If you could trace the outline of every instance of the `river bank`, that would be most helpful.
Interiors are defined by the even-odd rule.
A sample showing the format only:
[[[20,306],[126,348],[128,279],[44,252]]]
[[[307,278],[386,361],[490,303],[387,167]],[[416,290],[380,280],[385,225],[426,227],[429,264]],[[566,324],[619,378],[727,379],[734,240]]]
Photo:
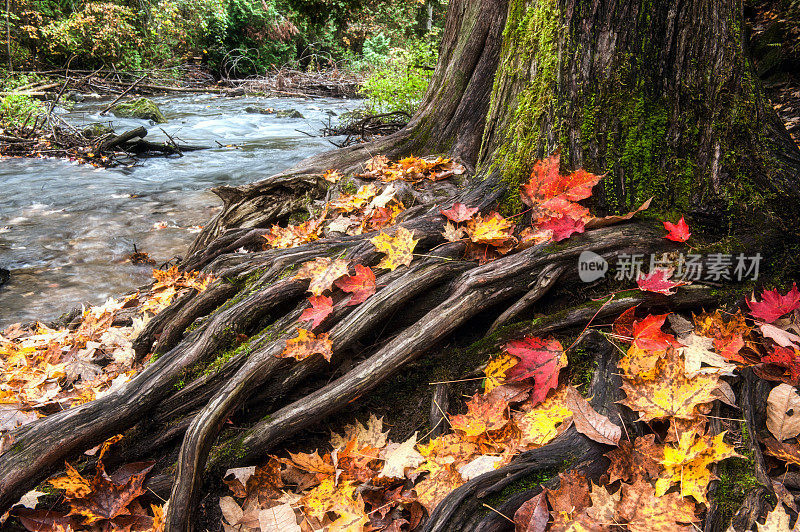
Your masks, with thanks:
[[[169,122],[156,127],[143,120],[98,115],[109,100],[76,103],[70,111],[60,112],[59,117],[77,127],[102,121],[120,131],[145,126],[152,141],[167,141],[168,135],[182,142],[209,147],[177,157],[147,159],[130,166],[104,169],[53,158],[4,158],[0,173],[5,192],[0,199],[0,266],[11,271],[10,281],[0,289],[0,327],[19,321],[53,319],[80,303],[100,304],[108,297],[130,291],[149,281],[151,267],[125,262],[132,253],[134,244],[160,265],[180,255],[202,225],[214,216],[222,202],[208,190],[218,185],[238,185],[272,175],[316,153],[334,148],[330,141],[339,142],[343,139],[319,137],[319,131],[339,115],[359,106],[359,101],[323,98],[222,97],[211,93],[154,97]],[[296,110],[303,118],[281,117],[277,111]],[[258,109],[273,109],[273,113],[252,112]]]

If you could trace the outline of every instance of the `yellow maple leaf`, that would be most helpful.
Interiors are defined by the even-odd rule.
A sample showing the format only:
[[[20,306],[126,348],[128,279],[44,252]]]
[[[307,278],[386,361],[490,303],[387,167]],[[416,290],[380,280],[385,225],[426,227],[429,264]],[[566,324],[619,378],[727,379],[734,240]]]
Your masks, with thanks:
[[[349,273],[349,266],[347,261],[343,259],[339,259],[333,260],[326,257],[318,257],[312,261],[308,261],[301,266],[294,278],[297,279],[310,279],[309,290],[313,295],[319,296],[327,290],[331,289],[334,282]]]
[[[656,363],[663,357],[666,352],[665,350],[642,349],[635,344],[632,344],[624,356],[619,361],[618,366],[628,378],[639,378],[645,380],[652,380],[656,374]]]
[[[681,435],[677,448],[669,445],[664,448],[664,457],[661,463],[664,467],[664,475],[656,481],[655,490],[656,496],[660,497],[665,494],[672,484],[681,483],[680,496],[693,497],[700,503],[708,504],[706,493],[710,482],[713,478],[708,466],[723,459],[740,456],[735,451],[733,447],[724,442],[725,432],[713,437],[707,435],[701,436],[691,432],[686,432]]]
[[[66,476],[49,480],[49,483],[57,489],[64,490],[66,497],[75,499],[87,497],[93,490],[89,482],[81,476],[79,472],[67,462],[66,464]]]
[[[413,239],[414,233],[403,227],[398,227],[393,237],[382,231],[370,240],[378,251],[386,255],[378,265],[378,268],[384,268],[393,270],[402,265],[409,266],[413,259],[413,251],[419,239]]]
[[[509,240],[513,238],[512,232],[515,225],[498,213],[494,212],[485,216],[479,214],[472,220],[467,225],[466,231],[471,241],[477,244],[486,244],[496,246],[500,246],[504,244]]]
[[[699,417],[698,407],[715,401],[714,390],[718,387],[719,374],[699,374],[690,378],[685,375],[685,366],[683,358],[675,349],[669,348],[665,357],[656,361],[655,371],[652,380],[645,381],[625,379],[622,388],[627,397],[621,403],[640,413],[640,420],[649,421],[656,419],[675,418],[692,422]]]
[[[347,213],[360,210],[367,206],[374,197],[378,194],[378,190],[374,184],[362,185],[355,194],[342,194],[336,199],[329,202],[329,207],[340,212]]]
[[[320,354],[329,362],[332,355],[332,343],[327,333],[317,335],[305,329],[297,328],[298,336],[292,339],[287,340],[285,349],[277,358],[294,358],[299,361],[307,358],[315,354]]]
[[[509,421],[505,416],[505,412],[508,407],[507,403],[499,400],[491,401],[487,399],[479,394],[475,394],[471,400],[466,404],[468,410],[466,414],[461,414],[451,417],[451,425],[453,429],[462,432],[465,438],[475,440],[487,432],[502,429]]]
[[[505,383],[506,372],[519,363],[519,359],[512,355],[508,354],[504,354],[491,360],[484,371],[486,376],[484,393],[487,394],[497,387]]]
[[[322,174],[323,179],[329,182],[334,183],[338,182],[339,180],[343,178],[343,175],[334,169],[330,169]]]
[[[570,426],[574,413],[567,407],[567,401],[566,387],[562,387],[551,396],[527,412],[514,414],[513,418],[515,423],[521,432],[520,445],[526,448],[533,448],[543,446],[551,441]]]

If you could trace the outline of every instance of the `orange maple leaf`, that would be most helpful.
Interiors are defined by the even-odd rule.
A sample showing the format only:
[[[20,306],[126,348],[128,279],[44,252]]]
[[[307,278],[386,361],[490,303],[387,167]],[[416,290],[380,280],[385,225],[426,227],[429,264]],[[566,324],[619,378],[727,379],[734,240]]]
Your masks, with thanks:
[[[277,358],[294,358],[299,361],[303,360],[315,354],[320,354],[329,362],[332,355],[332,342],[327,333],[316,335],[309,331],[301,328],[297,328],[298,336],[292,339],[287,340],[285,349]]]
[[[333,260],[326,257],[319,257],[314,260],[304,263],[300,268],[294,278],[297,279],[310,279],[309,290],[313,295],[318,296],[327,290],[331,289],[334,282],[341,277],[348,275],[349,266],[347,260],[339,259]]]

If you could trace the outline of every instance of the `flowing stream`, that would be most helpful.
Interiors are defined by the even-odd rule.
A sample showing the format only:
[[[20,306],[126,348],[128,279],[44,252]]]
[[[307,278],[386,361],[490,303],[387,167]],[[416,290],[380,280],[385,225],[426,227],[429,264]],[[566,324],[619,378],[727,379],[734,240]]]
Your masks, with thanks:
[[[63,115],[68,122],[79,125],[96,122],[110,123],[118,133],[142,125],[148,128],[147,140],[166,141],[162,129],[181,143],[211,147],[177,157],[145,159],[132,167],[103,169],[56,159],[0,158],[0,267],[11,270],[11,280],[0,288],[0,328],[18,321],[49,320],[82,303],[97,304],[148,283],[151,267],[133,265],[126,261],[135,246],[160,264],[183,254],[199,229],[219,211],[222,202],[208,190],[216,185],[237,185],[261,179],[285,169],[311,155],[333,148],[327,139],[315,136],[328,121],[358,105],[355,101],[328,99],[307,100],[245,97],[235,98],[198,95],[155,98],[169,122],[158,126],[145,121],[98,114],[106,102],[81,103]],[[265,109],[296,109],[305,118],[285,118],[253,111]]]

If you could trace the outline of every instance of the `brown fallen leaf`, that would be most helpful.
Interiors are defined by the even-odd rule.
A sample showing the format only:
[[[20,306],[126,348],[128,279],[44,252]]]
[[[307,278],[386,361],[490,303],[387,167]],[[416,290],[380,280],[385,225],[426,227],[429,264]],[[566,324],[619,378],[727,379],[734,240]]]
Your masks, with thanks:
[[[514,514],[515,532],[545,532],[550,516],[548,510],[546,495],[544,491],[522,504]]]
[[[267,509],[261,509],[258,514],[259,523],[261,532],[302,532],[302,528],[297,523],[297,517],[293,508],[287,503]]]
[[[768,397],[767,402],[767,417],[766,424],[768,429],[779,442],[800,435],[800,397],[794,387],[784,383],[773,388]]]
[[[597,412],[591,405],[573,386],[567,387],[567,407],[572,411],[574,424],[577,431],[591,439],[600,443],[617,446],[621,437],[621,427],[611,422],[609,418]]]

